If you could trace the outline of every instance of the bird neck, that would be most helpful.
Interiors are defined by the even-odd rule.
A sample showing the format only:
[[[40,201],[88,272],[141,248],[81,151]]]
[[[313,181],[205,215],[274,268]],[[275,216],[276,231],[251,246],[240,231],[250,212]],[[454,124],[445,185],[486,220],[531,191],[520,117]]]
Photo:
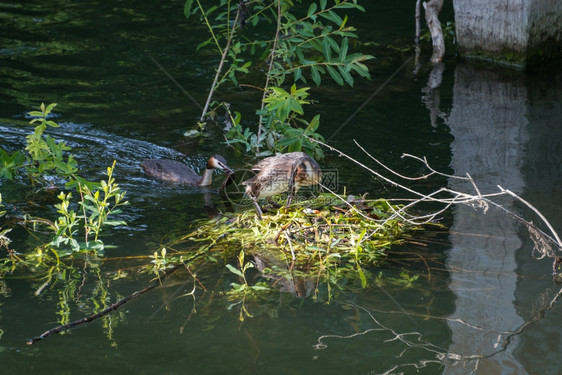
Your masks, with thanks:
[[[213,169],[210,169],[206,168],[203,173],[203,175],[198,185],[202,186],[206,186],[211,185],[212,181],[213,171]]]

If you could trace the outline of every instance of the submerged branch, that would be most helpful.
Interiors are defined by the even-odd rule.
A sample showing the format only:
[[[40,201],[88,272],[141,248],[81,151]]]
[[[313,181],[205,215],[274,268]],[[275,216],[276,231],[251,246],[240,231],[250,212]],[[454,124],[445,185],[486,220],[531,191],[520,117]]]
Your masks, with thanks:
[[[158,281],[147,287],[133,293],[99,312],[83,318],[48,330],[42,334],[31,339],[26,342],[27,345],[31,345],[46,338],[51,335],[72,329],[104,316],[118,309],[125,303],[142,295],[158,286],[160,286],[162,281],[182,266],[184,264],[178,264],[166,270],[163,276]]]

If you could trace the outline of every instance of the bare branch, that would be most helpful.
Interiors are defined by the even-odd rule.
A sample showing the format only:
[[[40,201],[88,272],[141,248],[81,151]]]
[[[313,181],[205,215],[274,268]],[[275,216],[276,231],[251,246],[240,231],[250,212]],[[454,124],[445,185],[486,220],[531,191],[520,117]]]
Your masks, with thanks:
[[[468,172],[465,176],[450,175],[435,170],[429,164],[426,158],[422,158],[405,153],[402,158],[410,158],[423,164],[429,173],[416,177],[411,177],[400,174],[384,164],[370,154],[357,141],[353,141],[367,156],[386,171],[404,180],[414,181],[428,178],[435,175],[445,177],[451,180],[462,180],[471,184],[475,192],[474,194],[443,187],[429,194],[421,193],[390,178],[378,172],[337,149],[320,141],[309,138],[312,142],[318,143],[355,163],[366,170],[378,179],[412,194],[414,198],[391,199],[395,201],[408,203],[398,209],[394,209],[389,221],[397,218],[413,225],[423,225],[434,221],[442,214],[454,205],[462,204],[481,210],[485,214],[491,206],[503,212],[520,223],[524,224],[530,233],[530,237],[534,244],[533,255],[539,259],[546,257],[552,258],[555,263],[557,258],[557,251],[562,251],[562,242],[551,224],[539,210],[530,203],[511,191],[498,186],[499,192],[482,193],[477,184]],[[520,215],[508,209],[500,203],[496,202],[498,198],[507,196],[517,199],[533,212],[548,229],[551,235],[547,234],[531,221],[527,220]],[[426,202],[441,204],[440,208],[420,216],[415,216],[411,214],[413,208],[417,205]],[[557,277],[557,266],[553,264],[554,276]],[[341,200],[352,206],[349,202],[336,194]]]

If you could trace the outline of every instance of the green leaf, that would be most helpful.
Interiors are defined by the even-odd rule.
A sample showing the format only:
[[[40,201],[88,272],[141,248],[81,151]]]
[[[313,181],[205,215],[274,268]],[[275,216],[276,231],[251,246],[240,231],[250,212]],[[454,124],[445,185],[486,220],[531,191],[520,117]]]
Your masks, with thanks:
[[[337,8],[340,9],[357,9],[363,12],[365,12],[365,8],[353,2],[348,2],[344,3],[338,4]]]
[[[348,38],[343,38],[340,51],[339,60],[340,62],[344,62],[347,54],[349,41],[348,43]]]
[[[325,36],[325,38],[333,50],[337,52],[338,53],[340,53],[340,47],[336,41],[332,38],[328,36]]]
[[[336,13],[335,12],[330,10],[330,11],[323,13],[322,13],[319,15],[326,19],[327,19],[334,23],[339,27],[341,27],[343,23],[343,21],[341,17]]]
[[[213,12],[218,9],[218,6],[214,5],[215,6],[212,6],[207,10],[206,15],[207,17]]]
[[[189,18],[191,14],[192,4],[193,6],[193,0],[186,0],[185,4],[184,5],[184,14],[186,18]]]
[[[341,75],[344,79],[349,85],[349,86],[353,87],[354,81],[353,77],[352,76],[349,71],[348,67],[344,67],[340,65],[339,64],[338,69]]]
[[[57,103],[52,103],[50,104],[49,104],[44,112],[46,113],[44,114],[49,114],[56,105],[57,107]]]
[[[259,21],[259,17],[257,16],[253,16],[251,19],[252,26],[254,26],[254,27],[258,25]]]
[[[366,288],[367,284],[366,275],[365,277],[364,271],[360,268],[358,268],[358,271],[361,282],[362,288]]]
[[[334,70],[334,67],[330,65],[326,65],[327,70],[330,75],[334,81],[338,84],[342,86],[344,85],[344,82],[341,76],[335,68]]]
[[[122,225],[126,226],[127,225],[125,221],[115,220],[107,220],[102,223],[105,225],[114,226],[118,226]],[[113,213],[115,213],[114,211]]]
[[[321,10],[325,10],[326,6],[327,0],[320,0],[320,6]]]
[[[266,286],[260,285],[255,285],[251,287],[251,289],[261,291],[266,291],[270,290],[270,288]]]
[[[311,17],[316,11],[317,9],[317,7],[316,3],[312,3],[309,8],[307,13],[307,17]]]
[[[361,63],[354,63],[350,65],[351,70],[353,70],[361,76],[370,79],[370,75],[367,66]]]
[[[331,60],[331,51],[329,41],[330,38],[328,37],[324,37],[322,41],[322,48],[325,60],[328,62],[332,61]]]
[[[306,80],[302,74],[302,70],[303,69],[299,68],[295,70],[294,74],[294,78],[295,82],[299,80],[302,80],[305,84],[306,82]]]
[[[302,115],[304,112],[302,106],[299,102],[295,100],[291,100],[289,103],[289,111],[292,111]]]
[[[295,51],[295,53],[301,63],[302,64],[306,64],[306,59],[301,48],[297,48]]]
[[[291,96],[295,96],[297,90],[296,86],[297,85],[293,83],[293,84],[290,89],[290,92]]]
[[[342,24],[340,26],[340,30],[344,28],[348,20],[348,16],[346,15],[345,14]]]
[[[314,132],[318,129],[320,122],[320,116],[318,113],[311,121],[306,130],[307,134],[309,132]]]
[[[295,142],[288,147],[288,151],[290,152],[294,152],[301,151],[302,149],[302,137],[298,137]]]
[[[196,50],[198,50],[204,47],[209,44],[213,41],[212,37],[200,43],[196,48]]]
[[[314,65],[312,65],[311,68],[311,73],[313,81],[315,82],[318,87],[321,83],[321,79],[318,68]]]
[[[277,142],[277,145],[280,146],[285,147],[290,146],[294,144],[298,141],[296,137],[285,137],[287,138],[283,138]]]
[[[226,264],[226,266],[230,272],[231,272],[241,277],[242,278],[244,278],[244,276],[241,271],[240,271],[236,268],[233,266],[229,264]]]

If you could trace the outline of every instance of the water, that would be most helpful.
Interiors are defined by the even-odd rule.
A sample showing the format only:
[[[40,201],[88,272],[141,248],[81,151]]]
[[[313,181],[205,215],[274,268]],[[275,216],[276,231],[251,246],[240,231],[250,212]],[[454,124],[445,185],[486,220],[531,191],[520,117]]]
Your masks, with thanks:
[[[207,156],[219,149],[235,168],[244,168],[249,160],[223,147],[220,126],[209,125],[210,137],[194,141],[181,137],[184,131],[195,124],[201,110],[154,64],[155,60],[200,103],[204,102],[217,57],[209,51],[193,51],[207,33],[194,19],[184,20],[182,2],[140,5],[129,1],[90,3],[62,1],[47,4],[2,4],[0,34],[0,132],[3,148],[19,149],[29,129],[25,113],[43,103],[57,102],[61,127],[51,134],[73,146],[86,178],[100,179],[106,166],[118,159],[116,176],[131,203],[124,216],[130,226],[108,233],[104,241],[116,245],[101,268],[102,276],[80,273],[68,277],[74,282],[50,284],[38,298],[33,293],[44,281],[6,278],[0,286],[0,357],[3,373],[203,373],[248,373],[467,374],[558,373],[560,307],[555,296],[561,287],[551,281],[551,259],[535,260],[526,228],[500,212],[457,206],[442,216],[449,231],[427,231],[391,251],[387,265],[373,271],[396,277],[404,270],[420,276],[412,288],[389,284],[371,289],[340,292],[330,304],[281,293],[263,303],[247,305],[254,317],[239,323],[237,310],[220,294],[235,278],[222,266],[210,266],[195,271],[207,291],[190,296],[194,280],[187,271],[179,271],[161,288],[149,292],[110,315],[64,335],[54,335],[30,347],[24,341],[57,325],[62,314],[70,310],[70,320],[78,319],[149,284],[150,277],[131,271],[128,278],[105,283],[110,272],[143,263],[160,245],[188,232],[193,220],[207,216],[203,190],[166,185],[146,178],[138,166],[146,157],[169,157],[202,169]],[[420,163],[399,158],[404,153],[427,157],[433,167],[448,174],[473,176],[483,194],[498,191],[497,185],[510,189],[535,205],[558,231],[562,226],[560,209],[562,78],[559,72],[528,74],[478,69],[450,58],[446,63],[442,84],[436,89],[426,88],[431,67],[426,65],[415,76],[409,53],[400,54],[386,45],[408,45],[413,28],[410,3],[386,5],[368,4],[368,15],[350,18],[364,40],[380,43],[365,50],[378,58],[371,63],[372,81],[358,81],[354,89],[327,85],[311,90],[318,103],[307,109],[307,113],[321,113],[321,133],[335,146],[375,169],[374,163],[355,146],[354,139],[380,160],[404,174],[422,174]],[[321,167],[338,171],[338,189],[384,197],[403,197],[406,193],[365,174],[364,170],[329,151]],[[251,124],[259,93],[226,89],[219,94]],[[473,186],[451,178],[439,177],[407,184],[426,194],[441,186],[473,193]],[[38,244],[24,230],[13,230],[14,247],[23,252]],[[502,199],[504,206],[538,223],[538,219],[513,199]],[[8,202],[18,188],[2,182],[3,199]],[[210,197],[220,209],[219,197],[211,191]],[[353,113],[380,89],[359,113]],[[24,207],[23,199],[9,206]]]

